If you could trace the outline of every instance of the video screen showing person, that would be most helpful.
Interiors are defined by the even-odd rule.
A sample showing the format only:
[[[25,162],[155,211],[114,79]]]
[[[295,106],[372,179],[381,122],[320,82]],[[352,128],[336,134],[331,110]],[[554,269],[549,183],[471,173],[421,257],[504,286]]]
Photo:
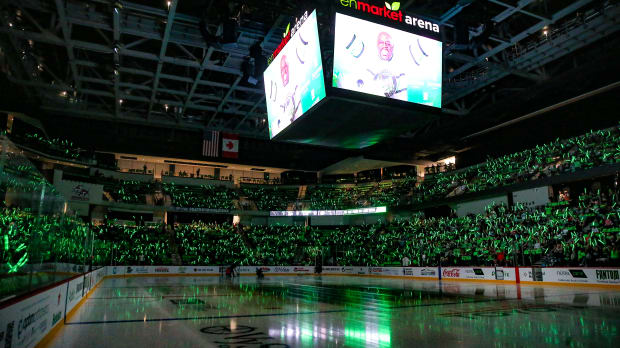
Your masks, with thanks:
[[[336,13],[334,59],[333,87],[344,89],[441,108],[442,66],[442,42],[345,15]]]
[[[270,138],[274,137],[326,96],[317,22],[316,11],[313,11],[265,71],[264,77],[269,126]]]

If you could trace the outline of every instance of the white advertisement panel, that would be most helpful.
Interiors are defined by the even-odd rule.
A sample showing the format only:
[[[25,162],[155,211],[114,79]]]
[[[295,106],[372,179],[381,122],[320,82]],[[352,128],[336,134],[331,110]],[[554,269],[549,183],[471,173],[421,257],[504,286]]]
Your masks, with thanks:
[[[80,276],[68,282],[68,294],[66,306],[68,311],[74,307],[82,298],[87,292],[85,284],[87,280],[85,276]]]
[[[124,275],[125,273],[125,266],[107,266],[107,275],[114,276],[120,275]]]
[[[238,273],[243,274],[255,274],[256,272],[256,266],[239,266],[236,270]]]
[[[307,111],[326,96],[326,92],[323,72],[316,11],[314,11],[309,15],[305,14],[305,21],[290,38],[288,42],[271,63],[264,73],[264,81],[270,139],[275,136],[299,118]]]
[[[344,274],[344,267],[342,266],[323,266],[322,269],[322,274]]]
[[[126,275],[164,275],[168,274],[172,275],[181,274],[219,274],[224,272],[225,267],[221,266],[195,266],[190,265],[186,266],[107,266],[107,275],[113,276]],[[237,267],[235,271],[245,273],[247,266]],[[250,270],[255,273],[255,267]]]
[[[407,32],[342,14],[337,13],[336,18],[334,46],[334,65],[332,86],[338,88],[440,108],[442,87],[442,42]]]
[[[107,269],[106,267],[102,267],[95,271],[94,272],[93,278],[94,280],[94,285],[98,284],[107,274]]]
[[[217,274],[221,273],[221,271],[220,266],[178,266],[176,272],[176,273],[183,274]],[[238,268],[237,271],[239,270]]]
[[[394,276],[403,276],[404,274],[403,267],[370,267],[368,270],[368,274],[373,275]]]
[[[259,268],[266,274],[313,274],[315,270],[314,271],[314,266],[257,266],[254,268]],[[244,271],[240,273],[245,273]]]
[[[549,189],[548,185],[543,187],[533,188],[531,189],[513,192],[513,200],[516,205],[518,203],[528,207],[535,207],[545,205],[550,203],[549,196]]]
[[[62,180],[54,185],[57,189],[68,201],[98,204],[102,202],[103,192],[103,185],[80,182],[76,181]]]
[[[71,281],[63,283],[55,287],[26,299],[0,310],[0,347],[23,348],[33,347],[71,310],[86,293],[86,287],[91,288],[95,286],[97,281],[102,280],[106,273],[106,269],[102,268],[85,276],[81,276]]]
[[[608,285],[620,285],[620,269],[616,268],[542,268],[543,282],[577,283]]]
[[[494,204],[501,204],[508,205],[508,200],[506,195],[502,195],[485,199],[457,204],[455,209],[457,216],[461,217],[470,214],[484,214],[487,206]]]
[[[408,276],[420,278],[425,278],[434,279],[438,278],[438,267],[403,267],[403,275]]]
[[[33,347],[50,331],[52,327],[62,319],[64,314],[66,293],[66,283],[24,300],[9,307],[0,310],[0,332],[4,333],[0,336],[0,346],[14,348]]]
[[[289,211],[291,210],[283,211],[270,211],[270,216],[275,217],[279,216],[283,217],[288,216],[317,216],[322,217],[345,216],[357,215],[372,214],[379,214],[387,212],[387,207],[370,207],[368,208],[362,208],[342,210],[307,210]]]
[[[437,267],[362,267],[340,266],[323,266],[322,271],[323,274],[348,274],[355,275],[396,276],[435,279],[437,278]]]
[[[499,267],[498,268],[492,267],[443,267],[441,270],[441,278],[446,280],[455,279],[484,280],[497,280],[516,281],[515,268]]]
[[[516,273],[514,267],[442,267],[440,272],[437,267],[371,267],[349,266],[322,266],[322,274],[349,275],[400,276],[406,277],[437,279],[440,274],[442,279],[493,280],[516,282]],[[82,286],[84,294],[105,275],[134,275],[217,274],[223,274],[226,266],[108,266],[107,268],[93,274],[70,281],[69,292],[70,305],[80,300]],[[616,268],[543,268],[539,269],[545,282],[553,282],[581,284],[620,285],[620,269]],[[252,275],[256,273],[256,268],[260,268],[265,275],[274,274],[315,274],[315,266],[240,266],[235,269],[238,274]],[[519,268],[520,282],[530,282],[534,281],[533,271],[532,267]],[[79,292],[80,296],[76,296]]]
[[[292,270],[292,273],[299,274],[313,274],[315,271],[315,267],[313,266],[294,266]]]
[[[496,281],[497,280],[516,281],[516,272],[514,267],[497,267],[494,272]]]
[[[344,266],[342,272],[344,274],[363,275],[369,274],[368,273],[368,267],[363,267],[355,266],[357,267],[348,266]]]
[[[519,271],[520,281],[534,281],[532,270],[532,268],[530,267],[526,267],[522,268],[519,268]]]

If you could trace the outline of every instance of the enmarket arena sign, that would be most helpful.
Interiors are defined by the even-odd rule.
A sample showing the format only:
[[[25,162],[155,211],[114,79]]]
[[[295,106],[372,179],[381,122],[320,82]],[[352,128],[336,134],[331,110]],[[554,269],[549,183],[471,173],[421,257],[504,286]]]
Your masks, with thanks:
[[[439,25],[426,20],[420,19],[403,13],[400,9],[400,2],[387,3],[386,1],[384,6],[377,6],[364,2],[356,0],[338,0],[339,4],[344,7],[350,8],[359,11],[388,19],[422,29],[434,32],[435,33],[439,33]]]

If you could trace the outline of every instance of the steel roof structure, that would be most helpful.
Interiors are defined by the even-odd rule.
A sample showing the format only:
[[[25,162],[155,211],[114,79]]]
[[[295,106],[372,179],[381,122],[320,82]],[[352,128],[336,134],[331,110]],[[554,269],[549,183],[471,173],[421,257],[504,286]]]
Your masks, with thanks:
[[[281,14],[271,23],[260,22],[252,13],[241,23],[237,44],[230,46],[207,46],[198,27],[200,20],[197,14],[179,10],[185,0],[156,1],[60,0],[5,0],[6,4],[0,13],[0,33],[6,34],[2,44],[12,50],[10,81],[27,87],[29,94],[41,103],[43,109],[49,113],[157,126],[230,131],[257,138],[268,138],[264,92],[262,88],[245,83],[241,67],[251,45],[263,39],[263,51],[267,56],[278,46],[288,16]],[[454,19],[475,1],[462,0],[452,7],[448,4],[428,16],[443,24],[445,54],[443,113],[465,116],[486,99],[472,94],[503,79],[515,77],[536,83],[549,77],[546,65],[619,30],[620,9],[617,2],[586,0],[569,1],[551,0],[478,0],[476,6],[484,5],[488,23],[494,23],[495,28],[484,44],[464,50],[457,48],[449,34],[454,32]],[[403,1],[403,9],[412,11],[418,5],[416,0]],[[469,25],[472,41],[480,35],[480,29]]]

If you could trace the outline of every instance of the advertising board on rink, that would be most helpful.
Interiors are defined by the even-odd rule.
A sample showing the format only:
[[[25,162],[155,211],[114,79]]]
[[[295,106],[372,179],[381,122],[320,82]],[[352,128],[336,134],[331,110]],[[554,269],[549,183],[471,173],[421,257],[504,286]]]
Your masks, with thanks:
[[[322,273],[325,274],[343,274],[344,272],[344,267],[340,266],[323,266],[322,269]]]
[[[602,268],[542,268],[542,282],[574,283],[597,284],[606,285],[620,285],[620,269]]]
[[[341,266],[323,266],[321,273],[325,275],[355,275],[388,276],[450,280],[468,280],[516,282],[517,273],[514,267],[385,267]],[[524,267],[518,269],[520,281],[525,282],[539,281],[553,283],[595,284],[606,285],[620,285],[620,270],[609,268],[540,268]],[[111,276],[153,275],[202,274],[224,274],[226,267],[222,266],[107,266],[107,274]],[[235,270],[236,274],[249,275],[254,275],[259,267],[265,275],[287,274],[308,275],[315,274],[315,266],[238,266]],[[93,276],[88,276],[71,281],[69,297],[73,299],[72,292],[76,293],[79,287],[83,286],[86,292],[99,281],[95,272]]]
[[[403,267],[402,270],[403,276],[409,276],[419,278],[423,278],[436,279],[438,276],[438,269],[435,267]]]
[[[515,269],[508,267],[497,267],[499,268],[491,267],[443,267],[441,270],[441,278],[447,280],[453,279],[482,280],[493,280],[512,281],[516,280]]]
[[[0,347],[22,348],[27,347],[33,347],[43,339],[66,315],[87,293],[89,289],[95,286],[105,275],[106,269],[101,268],[95,271],[80,276],[68,282],[62,283],[49,289],[0,310]]]

